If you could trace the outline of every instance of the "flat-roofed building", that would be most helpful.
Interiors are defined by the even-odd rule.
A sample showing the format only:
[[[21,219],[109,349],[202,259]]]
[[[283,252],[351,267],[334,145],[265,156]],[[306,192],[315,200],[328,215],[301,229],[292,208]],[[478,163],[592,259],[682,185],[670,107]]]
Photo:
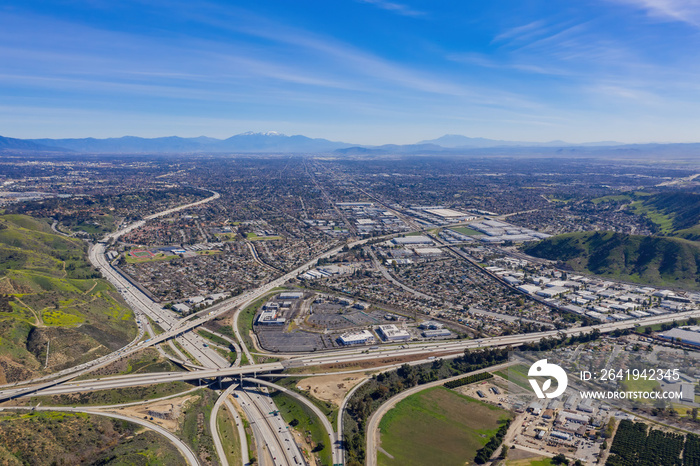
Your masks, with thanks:
[[[343,345],[348,346],[353,345],[370,344],[376,342],[374,335],[370,331],[366,330],[354,332],[349,332],[341,335],[337,340]]]
[[[280,317],[277,310],[263,310],[258,317],[257,322],[258,325],[284,325],[287,319]]]
[[[422,235],[416,235],[414,236],[409,236],[393,238],[391,242],[396,245],[403,245],[424,244],[430,244],[430,245],[434,244],[433,240],[426,236]]]
[[[444,329],[426,330],[422,332],[423,337],[428,338],[443,338],[450,337],[454,334],[447,329],[442,328]]]
[[[675,328],[668,331],[661,333],[659,336],[664,339],[678,341],[678,342],[695,346],[700,346],[700,332],[679,328]]]
[[[386,341],[402,341],[410,339],[410,335],[409,332],[403,329],[399,329],[396,325],[390,324],[388,325],[382,325],[378,326],[377,330],[380,336]]]

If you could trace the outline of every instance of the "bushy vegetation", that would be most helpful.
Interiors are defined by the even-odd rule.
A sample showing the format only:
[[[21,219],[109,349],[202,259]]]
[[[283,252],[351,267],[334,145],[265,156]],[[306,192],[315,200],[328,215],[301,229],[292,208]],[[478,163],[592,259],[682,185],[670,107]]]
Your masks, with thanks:
[[[164,439],[161,435],[149,430],[143,430],[140,426],[124,421],[77,413],[49,412],[34,412],[30,413],[0,413],[0,463],[12,465],[18,464],[51,465],[97,464],[102,465],[163,465],[182,464],[184,459],[173,445]]]

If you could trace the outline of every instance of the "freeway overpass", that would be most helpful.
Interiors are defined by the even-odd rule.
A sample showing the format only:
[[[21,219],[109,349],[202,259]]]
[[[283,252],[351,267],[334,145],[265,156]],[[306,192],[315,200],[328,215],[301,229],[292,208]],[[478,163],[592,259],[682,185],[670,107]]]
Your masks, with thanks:
[[[38,393],[45,394],[69,393],[146,385],[179,381],[189,381],[201,379],[217,379],[250,375],[264,375],[270,373],[278,373],[290,368],[311,368],[329,364],[351,363],[419,355],[426,358],[413,361],[411,365],[427,362],[436,354],[445,355],[439,357],[454,357],[466,350],[491,347],[516,346],[525,343],[537,342],[543,338],[555,338],[561,335],[571,336],[591,332],[596,329],[602,333],[608,333],[614,331],[687,319],[691,317],[700,318],[700,310],[696,310],[641,319],[567,329],[471,340],[445,341],[434,342],[417,345],[389,345],[372,351],[364,347],[312,355],[298,355],[286,361],[216,369],[197,370],[189,372],[148,373],[84,380],[79,382],[67,383],[73,376],[37,385],[8,389],[0,391],[0,401],[16,398]],[[375,370],[398,365],[394,363],[372,368]],[[316,372],[306,376],[328,375],[328,372]],[[367,372],[367,368],[344,371],[347,372]]]

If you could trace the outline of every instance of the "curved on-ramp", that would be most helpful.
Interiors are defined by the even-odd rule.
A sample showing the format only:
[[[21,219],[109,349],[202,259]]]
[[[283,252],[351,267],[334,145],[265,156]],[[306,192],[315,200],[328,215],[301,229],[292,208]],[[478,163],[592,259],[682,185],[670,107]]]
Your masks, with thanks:
[[[228,408],[238,420],[238,416],[228,400],[229,395],[238,387],[238,384],[231,384],[219,397],[215,403],[210,415],[210,428],[219,460],[222,466],[229,466],[228,460],[225,453],[220,434],[217,420],[218,412],[222,404],[226,404]],[[248,448],[245,433],[242,427],[242,423],[239,419],[237,424],[241,447],[242,464],[246,466],[249,462]]]

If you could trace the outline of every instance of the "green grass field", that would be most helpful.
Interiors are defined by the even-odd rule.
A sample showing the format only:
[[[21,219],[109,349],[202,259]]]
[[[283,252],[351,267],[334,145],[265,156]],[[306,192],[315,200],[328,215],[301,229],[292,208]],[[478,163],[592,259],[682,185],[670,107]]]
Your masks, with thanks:
[[[591,200],[591,202],[597,205],[603,202],[609,202],[616,201],[621,202],[628,201],[632,200],[632,196],[625,194],[619,195],[612,195],[596,198]]]
[[[506,461],[506,466],[549,466],[553,464],[550,458],[544,457],[537,458],[516,460],[512,460]]]
[[[482,235],[483,233],[468,227],[455,227],[450,229],[456,232],[461,234],[470,236],[475,235]]]
[[[381,448],[394,458],[382,454],[378,454],[378,463],[383,466],[436,464],[461,466],[472,462],[477,450],[484,446],[496,432],[502,420],[508,419],[511,415],[507,411],[459,394],[443,387],[435,387],[408,397],[400,402],[391,410],[387,412],[380,422],[381,440]]]
[[[281,240],[284,238],[281,236],[276,235],[272,236],[259,236],[252,232],[248,232],[250,233],[247,233],[246,238],[250,241],[264,241],[268,240],[270,241],[277,240]]]
[[[528,367],[524,365],[519,364],[517,365],[509,366],[507,369],[494,372],[494,374],[499,376],[520,387],[530,391],[532,390],[531,386],[528,381],[528,377],[527,373],[529,369]]]
[[[660,385],[658,381],[654,380],[648,380],[641,378],[637,380],[630,378],[629,380],[625,380],[620,382],[626,391],[636,391],[645,392],[660,391]]]
[[[237,466],[241,465],[241,446],[235,419],[229,412],[227,407],[223,404],[218,413],[217,420],[217,424],[224,448],[224,452],[230,466]]]

